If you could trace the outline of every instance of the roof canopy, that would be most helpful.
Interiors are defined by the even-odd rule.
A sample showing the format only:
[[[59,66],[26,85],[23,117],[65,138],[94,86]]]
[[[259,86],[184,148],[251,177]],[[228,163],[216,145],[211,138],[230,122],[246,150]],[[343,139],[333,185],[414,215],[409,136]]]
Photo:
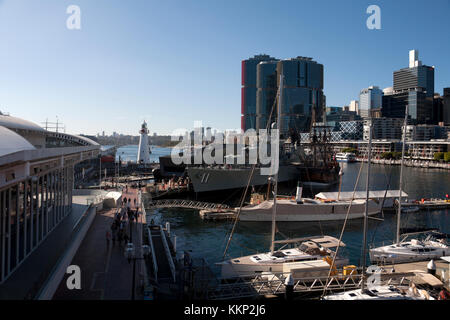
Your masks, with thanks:
[[[13,131],[0,125],[0,157],[9,154],[25,150],[35,150],[35,147],[31,144],[24,138]]]
[[[0,125],[9,129],[13,129],[30,130],[35,131],[46,132],[46,130],[34,123],[29,121],[11,116],[0,114]]]

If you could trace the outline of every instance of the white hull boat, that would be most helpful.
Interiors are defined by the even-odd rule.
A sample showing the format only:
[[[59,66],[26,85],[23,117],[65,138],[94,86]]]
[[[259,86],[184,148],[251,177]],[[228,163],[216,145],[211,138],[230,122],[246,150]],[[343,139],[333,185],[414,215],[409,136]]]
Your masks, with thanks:
[[[369,250],[370,258],[373,263],[390,263],[394,264],[421,261],[426,261],[439,258],[450,255],[450,248],[443,239],[438,240],[426,239],[423,241],[416,239],[411,239],[413,240],[393,244],[376,248]]]
[[[329,236],[322,237],[313,237],[303,241],[299,247],[295,248],[285,249],[276,251],[273,255],[270,252],[240,257],[217,263],[221,268],[221,279],[246,278],[251,278],[264,273],[269,273],[273,274],[282,273],[290,273],[294,278],[319,277],[323,277],[328,275],[334,252],[330,248],[337,246],[338,240]],[[335,260],[335,268],[341,268],[349,263],[348,259],[337,257]],[[341,242],[340,245],[342,247],[346,245]]]
[[[277,200],[277,222],[296,222],[319,221],[330,221],[345,220],[347,213],[351,203],[348,219],[364,218],[365,208],[365,200],[361,199],[357,199],[352,202],[349,200],[323,202],[315,199],[302,198],[302,203],[298,204],[296,200]],[[272,213],[273,201],[264,201],[259,204],[247,206],[242,208],[239,217],[240,221],[272,221]],[[369,200],[369,215],[375,215],[381,211],[380,204],[373,200]]]

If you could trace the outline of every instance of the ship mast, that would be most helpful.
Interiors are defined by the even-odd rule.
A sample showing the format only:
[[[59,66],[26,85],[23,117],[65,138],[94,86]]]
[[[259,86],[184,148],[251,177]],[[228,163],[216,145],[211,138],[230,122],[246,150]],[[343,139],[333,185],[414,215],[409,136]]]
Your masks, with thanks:
[[[276,215],[277,199],[278,177],[278,161],[276,161],[276,169],[275,167],[276,172],[274,176],[274,200],[272,214],[272,224],[271,245],[271,255],[275,254],[274,253],[274,246],[276,226]],[[284,77],[282,73],[280,76],[279,94],[278,99],[277,117],[277,121],[276,128],[278,132],[278,142],[280,138],[281,110],[282,105],[283,87]],[[275,152],[271,148],[271,153]],[[275,153],[278,155],[278,152]],[[273,146],[270,147],[273,148]]]
[[[366,192],[364,221],[363,236],[363,246],[362,269],[362,278],[361,292],[364,292],[365,288],[366,259],[367,253],[367,244],[368,214],[370,185],[369,183],[371,163],[372,135],[372,127],[373,121],[370,116],[369,122],[370,120],[369,130],[368,153],[368,163],[366,183]]]
[[[406,134],[406,130],[408,115],[408,105],[406,105],[405,110],[405,115],[403,132],[402,143],[402,154],[400,172],[399,189],[399,193],[397,221],[397,226],[396,241],[397,245],[400,241],[400,224],[401,212],[402,190],[403,170],[404,160],[405,146]]]

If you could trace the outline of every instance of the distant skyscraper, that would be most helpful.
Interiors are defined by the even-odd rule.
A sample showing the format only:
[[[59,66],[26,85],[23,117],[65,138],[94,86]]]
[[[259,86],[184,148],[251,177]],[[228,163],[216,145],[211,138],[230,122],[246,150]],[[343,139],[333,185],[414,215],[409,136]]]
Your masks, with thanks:
[[[383,92],[376,86],[371,86],[368,88],[360,90],[359,103],[359,115],[363,118],[369,118],[371,115],[371,113],[378,109],[381,109]]]
[[[444,125],[446,125],[450,126],[450,87],[448,88],[444,88],[443,91],[443,119]]]
[[[409,67],[398,70],[393,72],[393,94],[384,97],[382,111],[384,117],[391,117],[400,118],[404,117],[405,107],[407,103],[409,106],[409,115],[413,123],[418,124],[429,124],[434,122],[435,118],[433,110],[434,82],[434,67],[423,65],[418,59],[418,50],[411,50],[409,54]]]
[[[247,59],[242,61],[241,70],[241,74],[242,78],[241,83],[242,86],[241,91],[241,129],[245,131],[246,130],[251,128],[256,129],[256,102],[257,80],[257,66],[260,62],[265,61],[273,61],[277,59],[264,54],[262,55],[256,55],[252,58]]]
[[[355,112],[357,112],[355,113],[359,115],[359,101],[355,100],[351,100],[353,101],[350,101],[349,107],[349,111]]]

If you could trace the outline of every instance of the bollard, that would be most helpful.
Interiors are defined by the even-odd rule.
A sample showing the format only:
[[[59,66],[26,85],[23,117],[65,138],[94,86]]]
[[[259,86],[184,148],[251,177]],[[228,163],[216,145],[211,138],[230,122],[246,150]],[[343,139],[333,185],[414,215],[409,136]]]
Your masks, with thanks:
[[[436,266],[433,259],[427,264],[427,270],[429,274],[435,275],[436,273]]]
[[[293,296],[293,293],[294,281],[291,274],[289,274],[285,280],[285,285],[286,289],[285,294],[285,299],[289,301],[292,300]]]
[[[170,237],[170,223],[168,222],[166,222],[166,230],[169,237]]]
[[[173,237],[173,240],[172,241],[174,253],[176,254],[176,242],[177,238],[175,234]]]

